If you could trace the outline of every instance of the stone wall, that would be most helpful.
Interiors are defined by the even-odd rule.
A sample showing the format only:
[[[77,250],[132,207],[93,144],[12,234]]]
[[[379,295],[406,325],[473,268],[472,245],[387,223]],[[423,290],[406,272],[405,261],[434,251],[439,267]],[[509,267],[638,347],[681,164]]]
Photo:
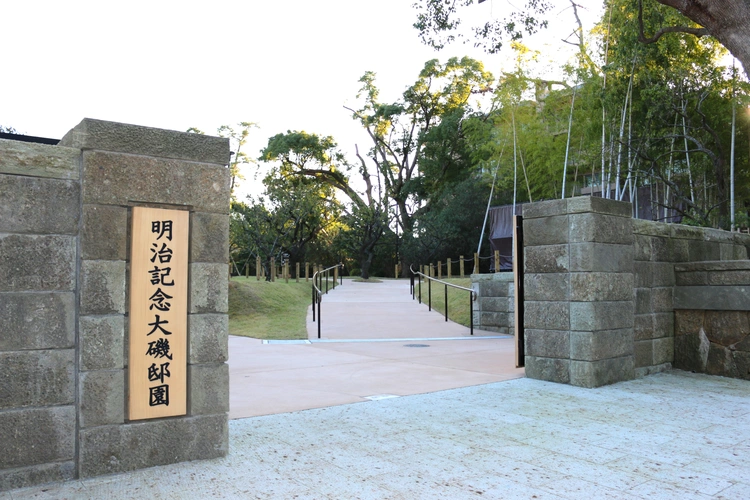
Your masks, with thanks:
[[[514,288],[513,273],[504,272],[489,274],[471,274],[472,288],[477,294],[477,298],[472,304],[473,319],[475,328],[505,334],[515,335],[514,322]]]
[[[633,346],[633,235],[629,204],[593,197],[581,197],[533,204],[524,207],[524,282],[525,364],[528,377],[588,387],[593,387],[633,378],[634,365]]]
[[[674,300],[675,314],[674,366],[685,370],[750,380],[750,260],[737,261],[720,261],[680,264],[675,266],[676,287]]]
[[[673,295],[675,291],[675,264],[702,261],[747,259],[747,247],[750,243],[748,235],[707,228],[700,228],[674,224],[667,224],[634,219],[635,297],[635,356],[636,376],[642,376],[671,368],[674,357],[674,312]]]
[[[633,220],[630,203],[591,197],[580,197],[532,204],[524,206],[525,360],[528,377],[588,387],[593,387],[642,376],[670,368],[675,358],[674,316],[675,274],[675,263],[710,260],[747,259],[750,236],[717,230]]]
[[[227,284],[229,188],[228,143],[226,139],[85,119],[56,146],[0,140],[0,444],[0,490],[53,481],[125,471],[160,464],[221,456],[227,452],[228,375],[227,364]],[[129,219],[133,205],[186,210],[190,212],[188,352],[188,408],[186,416],[134,422],[127,421],[127,378]]]
[[[0,140],[0,444],[0,490],[74,477],[76,466],[76,309],[78,284],[77,261],[81,190],[79,172],[80,151],[76,149]]]

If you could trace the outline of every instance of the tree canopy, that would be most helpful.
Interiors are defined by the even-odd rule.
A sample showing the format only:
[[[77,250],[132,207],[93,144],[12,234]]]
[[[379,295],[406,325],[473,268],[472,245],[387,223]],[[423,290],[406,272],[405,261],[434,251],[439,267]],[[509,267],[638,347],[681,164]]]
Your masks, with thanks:
[[[746,73],[750,75],[750,4],[745,0],[724,0],[712,1],[690,0],[646,0],[647,4],[662,4],[681,14],[679,19],[667,24],[640,23],[639,40],[644,43],[654,43],[666,34],[683,33],[698,37],[712,36],[731,52],[744,66]],[[509,41],[517,41],[548,26],[547,18],[552,6],[551,1],[539,0],[527,0],[520,9],[509,3],[506,16],[497,20],[487,20],[484,24],[472,27],[474,45],[483,48],[489,53],[499,52]],[[465,9],[486,0],[458,0],[454,1],[434,0],[416,0],[417,19],[414,25],[424,43],[436,49],[442,49],[445,45],[465,36],[459,31],[461,16]],[[639,12],[643,12],[643,0],[638,0],[637,7]],[[613,1],[604,1],[607,6],[611,5]],[[575,6],[574,0],[569,1]]]
[[[488,256],[489,247],[481,232],[486,204],[500,205],[588,194],[632,201],[637,215],[655,220],[724,228],[750,225],[750,87],[739,68],[722,66],[726,43],[693,30],[703,30],[665,2],[608,0],[604,14],[592,31],[586,34],[573,7],[576,54],[568,61],[561,61],[556,79],[543,79],[536,56],[518,38],[545,25],[540,19],[550,8],[543,2],[527,2],[524,12],[511,13],[501,30],[503,47],[515,56],[514,67],[492,76],[480,61],[466,57],[428,60],[397,100],[382,100],[375,72],[364,72],[355,104],[349,107],[353,126],[365,130],[368,139],[348,158],[330,136],[293,130],[270,137],[258,160],[273,166],[263,197],[233,206],[234,253],[259,254],[345,262],[348,269],[362,275],[392,273],[397,262],[405,272],[408,266],[471,255],[482,241],[481,255]],[[442,27],[453,29],[455,16],[472,1],[438,2],[423,0],[417,5],[431,5]],[[737,205],[732,213],[729,180],[734,164]],[[536,16],[534,22],[523,23],[524,15]],[[495,43],[480,30],[478,39]],[[684,25],[691,30],[665,29]]]

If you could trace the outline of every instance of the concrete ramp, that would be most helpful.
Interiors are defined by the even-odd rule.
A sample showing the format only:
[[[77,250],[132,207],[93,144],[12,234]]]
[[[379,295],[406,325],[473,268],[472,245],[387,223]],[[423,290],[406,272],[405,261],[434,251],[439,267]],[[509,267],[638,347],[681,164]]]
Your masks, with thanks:
[[[343,286],[338,286],[323,297],[321,307],[321,339],[385,339],[470,337],[470,329],[450,321],[446,322],[444,316],[434,310],[430,312],[427,303],[427,284],[422,284],[422,304],[412,299],[409,280],[385,280],[379,283],[361,282],[345,280]],[[309,340],[317,339],[317,323],[312,321],[312,310],[309,311],[307,326]],[[474,336],[497,336],[494,332],[475,330]],[[468,292],[466,292],[466,304],[461,307],[469,308]]]
[[[309,341],[263,341],[249,338],[230,336],[230,419],[241,418],[398,397],[490,383],[522,377],[525,371],[514,367],[514,338],[478,330],[470,337],[468,328],[445,320],[442,315],[411,299],[408,280],[391,280],[380,283],[357,283],[347,280],[322,298],[322,340],[317,340],[317,322],[313,324],[311,310],[308,315]]]

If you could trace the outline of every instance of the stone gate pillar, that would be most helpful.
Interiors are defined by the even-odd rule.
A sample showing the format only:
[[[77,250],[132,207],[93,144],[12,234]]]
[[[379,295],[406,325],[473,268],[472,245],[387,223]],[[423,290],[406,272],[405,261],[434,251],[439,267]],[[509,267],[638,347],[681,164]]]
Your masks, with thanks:
[[[634,378],[634,317],[633,280],[634,258],[631,207],[629,203],[593,197],[579,197],[524,205],[525,301],[525,363],[527,377],[587,387],[595,387]]]
[[[0,140],[0,491],[41,483],[120,472],[182,461],[213,458],[226,455],[228,445],[228,348],[227,281],[229,202],[228,139],[95,120],[85,119],[57,144]],[[134,329],[130,316],[132,215],[138,206],[138,213],[164,214],[171,236],[173,220],[179,227],[174,244],[175,264],[161,264],[161,284],[168,293],[176,276],[162,268],[179,264],[179,305],[170,314],[172,332],[165,333],[158,351],[151,351],[149,336],[133,352],[148,359],[137,388],[147,395],[145,406],[169,406],[166,387],[173,382],[181,401],[166,412],[142,416],[130,411],[129,403],[135,393],[129,385],[129,340]],[[153,293],[154,275],[140,278],[147,285],[135,287],[137,297]],[[139,232],[153,237],[155,223],[149,218]],[[136,260],[142,263],[150,258],[147,245]],[[133,302],[148,309],[151,299]],[[152,374],[150,356],[160,369]]]
[[[61,140],[60,145],[81,149],[82,219],[80,238],[80,280],[78,326],[78,475],[85,477],[181,461],[218,457],[226,454],[228,429],[227,304],[228,217],[229,201],[228,143],[226,139],[95,120],[85,119]],[[134,207],[147,207],[185,211],[189,213],[187,317],[187,367],[187,410],[184,416],[132,421],[128,417],[128,340],[131,327],[128,316],[130,272],[131,216]]]

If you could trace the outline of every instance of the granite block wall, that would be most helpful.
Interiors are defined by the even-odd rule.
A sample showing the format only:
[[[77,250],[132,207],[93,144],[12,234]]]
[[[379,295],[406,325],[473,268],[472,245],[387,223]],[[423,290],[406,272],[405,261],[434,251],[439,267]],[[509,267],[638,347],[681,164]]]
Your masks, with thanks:
[[[633,294],[632,223],[629,204],[592,197],[583,197],[532,204],[524,207],[524,332],[526,376],[585,387],[594,387],[632,378],[634,367],[633,338]]]
[[[642,376],[669,369],[673,366],[675,343],[675,313],[674,296],[676,289],[675,267],[683,263],[702,261],[748,259],[747,248],[750,243],[750,236],[720,230],[638,220],[634,220],[635,289],[635,356],[636,376]]]
[[[118,472],[179,461],[218,457],[227,453],[228,370],[227,365],[227,285],[229,185],[229,147],[226,139],[85,119],[55,146],[0,140],[0,444],[0,491],[39,483]],[[190,211],[188,351],[188,411],[185,417],[130,422],[127,418],[127,359],[130,214],[135,205]]]
[[[474,326],[479,329],[506,334],[514,335],[514,290],[513,273],[503,272],[490,274],[471,274],[472,288],[477,294],[477,298],[472,304],[472,310]]]
[[[679,264],[675,266],[676,283],[674,300],[675,314],[674,366],[681,369],[710,374],[750,380],[750,260],[736,261],[717,261]]]
[[[25,486],[31,484],[70,479],[75,476],[76,381],[75,366],[76,350],[77,254],[80,214],[79,150],[68,148],[0,140],[0,449],[0,490]]]
[[[737,285],[750,274],[747,264],[750,235],[711,229],[631,219],[632,206],[628,203],[589,197],[582,197],[531,204],[524,207],[525,336],[526,374],[530,377],[588,387],[592,387],[646,375],[672,368],[683,340],[675,339],[675,310],[706,309],[704,296],[720,297],[725,308],[732,304],[735,310],[747,310],[747,287]],[[713,347],[694,339],[692,343],[713,354],[711,359],[733,359],[734,355],[722,334]],[[745,258],[731,274],[722,275],[706,261],[727,261]],[[680,270],[681,263],[703,262],[704,269]],[[715,326],[717,320],[707,311],[702,317]],[[682,277],[676,280],[676,265]],[[687,322],[694,330],[694,318]]]

